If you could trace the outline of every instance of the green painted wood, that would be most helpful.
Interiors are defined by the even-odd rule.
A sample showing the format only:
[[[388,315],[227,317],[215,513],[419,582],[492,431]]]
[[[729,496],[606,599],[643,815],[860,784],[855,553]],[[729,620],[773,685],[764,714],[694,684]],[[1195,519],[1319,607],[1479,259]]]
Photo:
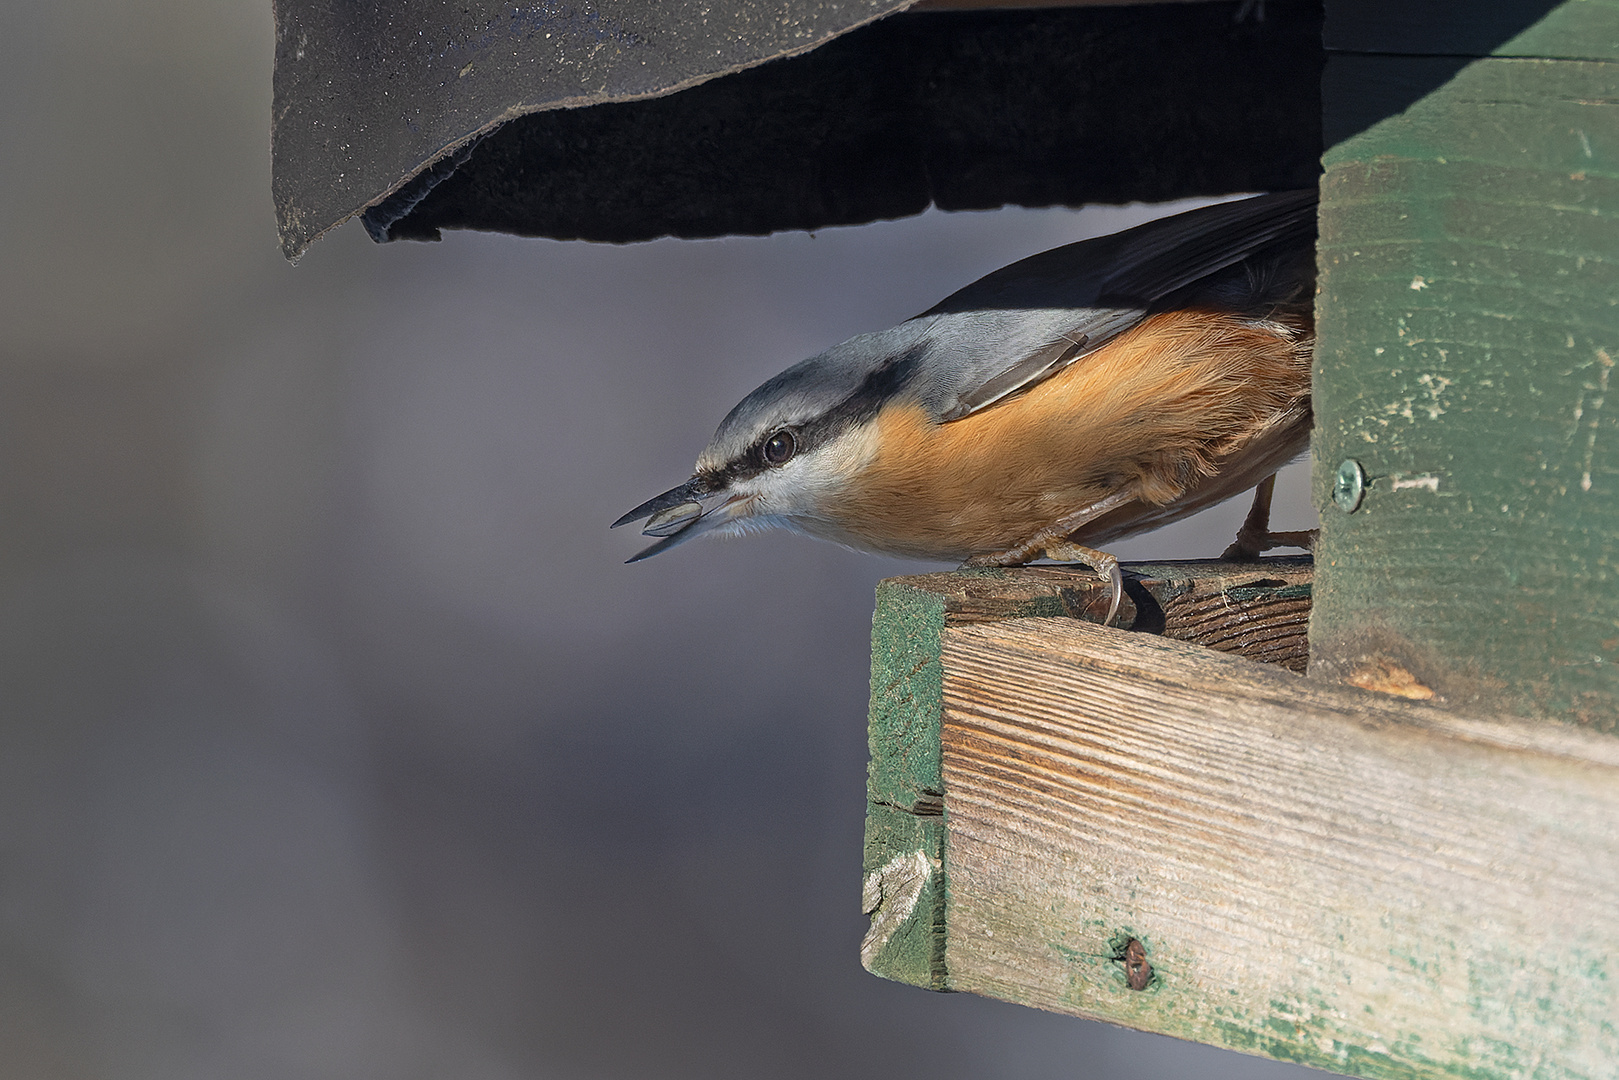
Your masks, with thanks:
[[[1131,567],[1124,633],[1086,625],[1105,592],[1088,570],[1044,567],[922,575],[882,583],[874,623],[866,909],[873,919],[862,957],[874,973],[935,990],[963,991],[1379,1080],[1594,1080],[1611,1075],[1619,1034],[1614,958],[1619,741],[1559,725],[1511,723],[1335,685],[1189,644],[1215,626],[1256,628],[1228,649],[1264,656],[1312,590],[1309,560],[1279,559],[1246,566],[1212,562]],[[1130,941],[1147,977],[1131,984]]]
[[[936,990],[951,989],[944,953],[947,877],[940,732],[944,671],[941,660],[943,634],[948,628],[1012,619],[1099,620],[1108,609],[1109,589],[1089,568],[1045,567],[960,571],[886,580],[878,586],[873,626],[869,736],[868,810],[864,857],[863,909],[873,921],[861,949],[864,966],[880,976]],[[1246,564],[1217,561],[1127,565],[1127,592],[1117,619],[1121,625],[1296,669],[1302,669],[1313,571],[1309,557],[1279,557]]]
[[[894,579],[879,584],[874,616],[869,727],[868,811],[864,855],[863,909],[873,920],[860,953],[867,969],[886,978],[938,990],[946,989],[941,928],[944,915],[942,788],[939,741],[941,706],[940,636],[945,625],[945,602],[937,593]]]
[[[945,629],[942,733],[948,885],[944,960],[951,988],[1340,1072],[1385,1080],[1593,1080],[1615,1077],[1619,1062],[1619,741],[1564,725],[1512,725],[1326,683],[1163,638],[1105,630],[1076,620],[1012,620]],[[1151,976],[1131,984],[1126,944],[1133,938]]]
[[[1341,676],[1370,661],[1393,661],[1456,707],[1569,721],[1609,733],[1619,728],[1619,417],[1607,391],[1619,344],[1619,62],[1490,58],[1468,64],[1438,90],[1328,150],[1322,184],[1314,456],[1323,519],[1311,637],[1311,672]],[[1619,38],[1619,6],[1595,0],[1570,0],[1545,17],[1547,43],[1558,26],[1574,26],[1557,47],[1601,52]],[[1328,116],[1358,108],[1358,89],[1387,74],[1387,58],[1337,57],[1326,97]],[[1346,458],[1359,461],[1373,481],[1355,513],[1335,509],[1330,497],[1334,473]]]
[[[1619,0],[1583,0],[1560,4],[1553,0],[1325,0],[1323,43],[1331,51],[1428,56],[1485,56],[1619,60],[1619,37],[1613,33]]]
[[[1589,59],[1615,61],[1619,58],[1619,3],[1614,0],[1570,0],[1552,8],[1547,14],[1492,50],[1492,55],[1506,57]],[[1492,0],[1492,4],[1480,5],[1470,2],[1457,4],[1457,22],[1465,22],[1475,18],[1479,9],[1495,7],[1502,0]]]

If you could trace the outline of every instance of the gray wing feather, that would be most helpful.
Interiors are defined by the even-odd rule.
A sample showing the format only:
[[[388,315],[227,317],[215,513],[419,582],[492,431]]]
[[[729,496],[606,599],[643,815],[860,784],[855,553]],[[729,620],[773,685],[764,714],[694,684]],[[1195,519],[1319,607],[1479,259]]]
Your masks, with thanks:
[[[1265,249],[1308,242],[1315,232],[1315,190],[1280,193],[1210,206],[1036,255],[992,273],[940,302],[911,323],[925,323],[926,354],[918,383],[923,406],[939,422],[961,418],[1038,383],[1100,348],[1143,320],[1156,303]]]

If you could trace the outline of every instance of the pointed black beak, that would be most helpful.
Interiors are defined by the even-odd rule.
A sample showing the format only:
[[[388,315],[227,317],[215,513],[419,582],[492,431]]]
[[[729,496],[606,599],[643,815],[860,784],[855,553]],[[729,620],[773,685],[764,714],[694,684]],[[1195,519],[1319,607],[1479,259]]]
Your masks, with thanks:
[[[676,533],[649,546],[625,561],[626,565],[636,563],[652,557],[682,542],[688,538],[680,533]]]
[[[635,563],[651,557],[709,530],[716,522],[724,520],[724,514],[699,526],[707,514],[736,501],[723,491],[715,491],[710,480],[695,476],[686,483],[656,496],[625,514],[610,527],[615,528],[643,518],[648,519],[642,531],[644,535],[661,538],[657,542],[631,557],[626,563]]]
[[[626,524],[645,518],[684,503],[695,502],[710,491],[708,485],[702,478],[694,476],[691,480],[642,503],[616,520],[610,527],[615,529]]]

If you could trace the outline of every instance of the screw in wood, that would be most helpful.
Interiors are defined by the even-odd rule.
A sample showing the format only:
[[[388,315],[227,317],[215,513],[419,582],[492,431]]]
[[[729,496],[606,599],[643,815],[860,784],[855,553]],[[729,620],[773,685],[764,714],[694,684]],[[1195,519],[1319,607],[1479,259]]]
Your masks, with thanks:
[[[1332,492],[1333,502],[1346,513],[1356,512],[1364,497],[1367,479],[1366,473],[1360,463],[1354,459],[1346,459],[1339,466],[1336,472]]]

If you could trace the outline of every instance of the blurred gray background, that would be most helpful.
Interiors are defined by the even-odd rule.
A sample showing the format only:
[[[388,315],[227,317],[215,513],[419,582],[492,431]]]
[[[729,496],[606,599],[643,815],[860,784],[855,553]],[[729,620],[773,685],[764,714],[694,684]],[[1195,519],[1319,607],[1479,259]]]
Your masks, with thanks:
[[[460,233],[437,245],[374,246],[350,224],[290,268],[277,253],[267,184],[272,17],[264,2],[64,0],[0,6],[0,1076],[11,1078],[363,1078],[1006,1077],[1293,1077],[1303,1070],[965,996],[931,994],[867,976],[857,964],[869,617],[874,582],[916,568],[785,535],[702,543],[626,568],[641,538],[605,530],[619,512],[679,481],[729,405],[767,375],[850,334],[889,326],[1005,261],[1162,212],[1137,208],[941,216],[812,235],[606,248]],[[1115,549],[1126,557],[1213,556],[1229,541],[1243,507],[1237,505]],[[1311,524],[1302,469],[1283,482],[1280,526]]]

